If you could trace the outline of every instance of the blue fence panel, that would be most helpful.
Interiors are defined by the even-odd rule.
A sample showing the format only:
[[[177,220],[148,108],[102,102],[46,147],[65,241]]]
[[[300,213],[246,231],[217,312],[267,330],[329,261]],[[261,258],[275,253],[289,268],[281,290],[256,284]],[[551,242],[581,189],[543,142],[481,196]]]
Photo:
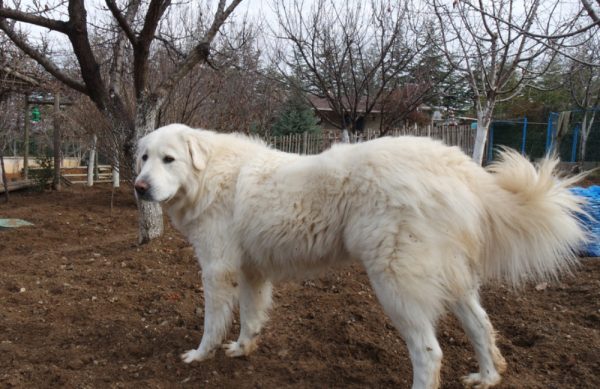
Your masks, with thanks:
[[[576,187],[571,189],[573,193],[586,198],[587,202],[585,209],[590,217],[582,216],[582,219],[591,234],[591,240],[588,244],[582,251],[582,255],[594,257],[600,257],[600,186],[595,185],[587,188]]]

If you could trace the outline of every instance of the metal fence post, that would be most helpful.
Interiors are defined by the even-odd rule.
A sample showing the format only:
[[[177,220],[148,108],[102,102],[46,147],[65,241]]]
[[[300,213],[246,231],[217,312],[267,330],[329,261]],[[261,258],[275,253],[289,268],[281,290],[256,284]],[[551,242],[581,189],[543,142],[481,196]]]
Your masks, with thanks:
[[[577,148],[579,133],[579,129],[580,125],[578,124],[577,124],[574,129],[572,145],[571,156],[571,162],[576,162],[577,152]]]

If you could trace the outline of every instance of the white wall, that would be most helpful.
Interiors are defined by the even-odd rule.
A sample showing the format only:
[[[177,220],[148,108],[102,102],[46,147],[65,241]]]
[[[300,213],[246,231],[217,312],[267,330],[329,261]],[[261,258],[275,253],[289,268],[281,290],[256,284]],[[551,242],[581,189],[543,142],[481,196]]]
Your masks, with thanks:
[[[23,157],[18,157],[4,156],[4,162],[6,173],[11,174],[19,174],[23,168]],[[76,158],[64,158],[61,164],[62,167],[75,167],[79,166],[79,160]],[[30,167],[38,167],[38,165],[35,157],[30,157],[28,163]],[[2,171],[0,166],[0,173]]]

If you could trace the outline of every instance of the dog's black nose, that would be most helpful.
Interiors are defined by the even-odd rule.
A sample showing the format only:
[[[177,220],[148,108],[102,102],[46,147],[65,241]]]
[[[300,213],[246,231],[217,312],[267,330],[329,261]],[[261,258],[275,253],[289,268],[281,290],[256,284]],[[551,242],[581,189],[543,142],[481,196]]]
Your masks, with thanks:
[[[135,183],[134,187],[136,191],[139,195],[143,195],[147,192],[149,188],[149,184],[144,181],[140,180]]]

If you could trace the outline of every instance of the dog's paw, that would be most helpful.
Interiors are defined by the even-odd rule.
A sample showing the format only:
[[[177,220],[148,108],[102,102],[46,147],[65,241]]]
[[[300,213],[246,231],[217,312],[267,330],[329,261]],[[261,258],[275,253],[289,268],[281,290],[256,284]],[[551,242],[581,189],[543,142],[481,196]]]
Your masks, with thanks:
[[[214,355],[214,352],[210,353],[203,353],[196,349],[192,349],[182,354],[181,357],[182,361],[186,363],[190,363],[196,361],[200,362],[210,358]]]
[[[246,355],[244,346],[239,343],[235,341],[231,341],[226,343],[221,347],[225,350],[225,354],[230,357],[239,357],[244,356]]]
[[[501,381],[501,377],[497,374],[492,376],[484,377],[479,373],[473,373],[463,377],[462,381],[466,388],[481,389],[487,389],[492,387],[496,385]]]
[[[232,357],[240,357],[249,355],[253,351],[257,348],[257,343],[254,339],[248,342],[243,342],[231,341],[227,343],[223,344],[222,348],[224,349],[227,356]]]

